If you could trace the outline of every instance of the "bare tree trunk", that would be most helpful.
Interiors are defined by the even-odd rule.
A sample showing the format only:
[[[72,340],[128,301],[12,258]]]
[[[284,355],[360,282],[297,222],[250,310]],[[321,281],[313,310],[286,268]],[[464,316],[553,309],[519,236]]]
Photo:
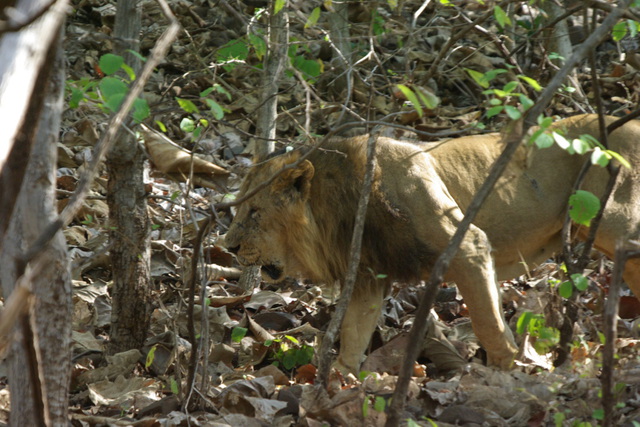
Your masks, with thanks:
[[[345,99],[349,99],[351,95],[349,89],[351,77],[351,51],[349,27],[348,10],[349,3],[345,2],[339,2],[334,4],[334,11],[329,14],[329,21],[331,36],[332,46],[335,51],[335,56],[332,62],[336,69],[338,76],[335,81],[336,88],[335,93],[343,93]]]
[[[288,58],[287,54],[289,31],[286,5],[276,14],[274,10],[276,1],[271,1],[269,24],[269,38],[268,51],[265,59],[263,79],[262,102],[261,106],[257,113],[257,130],[258,140],[256,144],[256,156],[263,157],[274,151],[274,139],[276,135],[277,97],[279,86]]]
[[[43,97],[38,97],[34,100],[32,96],[37,80],[45,81],[51,67],[43,68],[43,64],[51,54],[58,30],[64,20],[67,3],[63,0],[50,5],[49,10],[27,27],[22,28],[35,13],[43,10],[49,2],[45,0],[18,0],[13,6],[24,21],[7,20],[2,24],[15,30],[0,34],[0,101],[0,117],[2,117],[2,131],[0,137],[0,249],[3,244],[3,236],[7,228],[25,172],[34,137],[35,127],[32,122],[39,116],[43,104]]]
[[[114,284],[112,292],[113,304],[109,352],[113,353],[141,347],[146,338],[150,320],[150,265],[149,220],[147,212],[147,204],[143,181],[145,154],[132,136],[122,131],[107,158],[107,166],[109,177],[107,192],[110,222],[111,258]],[[135,0],[118,0],[114,36],[119,42],[116,46],[116,53],[123,56],[127,64],[137,71],[140,67],[137,58],[126,52],[127,48],[138,52],[141,21],[140,5]]]
[[[65,239],[60,231],[48,246],[44,247],[34,262],[42,267],[35,276],[31,284],[35,302],[30,319],[27,315],[17,326],[17,340],[13,343],[9,356],[9,383],[11,395],[11,425],[20,426],[51,425],[68,425],[68,398],[70,373],[71,311],[71,284]],[[35,241],[50,222],[57,217],[55,196],[57,142],[62,108],[62,95],[64,87],[64,66],[61,31],[56,30],[44,62],[46,71],[40,73],[34,87],[39,89],[29,97],[29,111],[38,111],[36,115],[28,114],[30,131],[17,132],[16,144],[28,144],[33,146],[27,165],[27,169],[6,234],[0,257],[0,277],[4,295],[9,295],[15,287],[17,279],[24,274],[26,266],[20,259],[23,252]]]
[[[265,157],[274,150],[274,139],[276,135],[277,101],[277,95],[279,87],[279,82],[282,77],[288,57],[287,53],[289,33],[287,10],[287,4],[276,14],[274,10],[276,1],[271,1],[270,7],[268,52],[265,58],[262,98],[262,103],[257,113],[257,139],[255,149],[256,158]],[[259,267],[247,267],[243,271],[238,284],[244,289],[253,289],[259,282],[261,277]]]

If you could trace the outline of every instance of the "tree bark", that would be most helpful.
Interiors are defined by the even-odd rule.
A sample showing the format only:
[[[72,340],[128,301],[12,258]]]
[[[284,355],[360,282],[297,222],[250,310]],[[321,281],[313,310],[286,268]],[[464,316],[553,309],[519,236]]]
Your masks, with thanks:
[[[261,97],[262,102],[257,115],[257,129],[256,156],[260,158],[266,156],[274,150],[274,139],[276,135],[277,101],[277,95],[279,88],[279,83],[286,65],[289,32],[286,1],[284,7],[276,14],[274,9],[276,1],[271,1],[269,24],[269,40],[268,51],[265,57],[264,68],[263,89]]]
[[[111,248],[110,253],[113,275],[113,286],[112,293],[113,305],[109,352],[115,353],[142,346],[146,338],[150,320],[150,263],[149,222],[143,176],[145,156],[143,151],[132,136],[125,132],[121,132],[107,158],[107,167],[109,178],[107,189],[107,200],[109,211]],[[118,0],[114,36],[119,42],[116,47],[116,53],[123,56],[127,64],[138,70],[139,62],[134,56],[126,52],[127,49],[138,51],[140,26],[140,5],[131,0]]]
[[[3,244],[3,236],[7,228],[26,169],[27,163],[34,139],[35,127],[33,123],[40,114],[43,97],[38,97],[39,102],[33,102],[32,95],[34,88],[43,87],[35,84],[38,79],[45,82],[51,67],[43,68],[43,64],[51,53],[58,30],[63,22],[67,4],[66,0],[61,0],[54,4],[39,18],[29,26],[17,31],[0,34],[0,100],[0,117],[2,117],[2,131],[0,137],[0,249]],[[48,2],[44,0],[20,0],[13,5],[17,11],[27,18],[35,16]],[[20,25],[14,21],[4,21],[8,25]]]
[[[11,425],[20,426],[43,425],[68,425],[68,398],[70,373],[71,313],[71,282],[64,237],[60,231],[48,245],[42,248],[34,263],[41,267],[31,284],[35,302],[30,319],[28,315],[17,326],[17,339],[12,345],[9,355],[9,382],[11,397]],[[8,295],[14,290],[17,279],[24,274],[26,266],[20,259],[23,252],[37,239],[48,223],[57,217],[55,196],[57,142],[62,108],[62,97],[64,86],[64,63],[60,31],[56,30],[44,61],[46,72],[40,72],[34,88],[40,88],[29,97],[28,114],[29,124],[16,134],[15,146],[26,144],[33,146],[27,165],[27,171],[22,182],[0,255],[0,277],[4,295]]]
[[[262,101],[261,106],[257,112],[257,136],[255,148],[255,158],[263,158],[274,151],[274,141],[276,134],[277,102],[277,95],[279,88],[279,82],[282,77],[288,57],[287,55],[289,32],[286,1],[284,7],[276,14],[274,10],[276,1],[271,1],[270,7],[269,30],[269,44],[264,66]],[[260,283],[261,275],[259,267],[248,267],[244,269],[238,284],[244,289],[251,290]]]

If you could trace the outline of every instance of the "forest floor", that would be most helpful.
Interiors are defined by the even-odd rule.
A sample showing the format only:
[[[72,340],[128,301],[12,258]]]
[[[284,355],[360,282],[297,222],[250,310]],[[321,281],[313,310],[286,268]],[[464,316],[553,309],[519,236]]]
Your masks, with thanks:
[[[169,166],[154,164],[147,179],[150,215],[153,223],[151,273],[154,284],[154,308],[149,340],[143,349],[106,356],[111,311],[105,183],[108,178],[103,172],[76,221],[65,230],[72,261],[74,293],[72,394],[68,398],[73,425],[126,425],[149,426],[205,425],[260,426],[383,425],[421,288],[415,284],[397,284],[387,299],[360,378],[332,375],[328,391],[313,386],[316,362],[314,358],[337,297],[337,290],[295,279],[246,291],[237,284],[239,269],[232,257],[215,245],[230,220],[230,212],[219,212],[219,222],[204,246],[206,286],[196,304],[197,330],[208,351],[196,378],[197,393],[185,397],[189,352],[186,301],[189,265],[195,237],[194,221],[201,224],[211,212],[209,204],[233,198],[253,151],[256,110],[260,104],[261,44],[255,39],[266,31],[250,3],[194,1],[169,2],[185,30],[145,89],[153,120],[164,125],[167,137],[185,149],[195,151],[203,159],[202,174],[210,173],[212,163],[231,174],[211,184],[193,189],[163,173]],[[481,24],[488,34],[472,30],[453,47],[431,77],[428,69],[447,40],[469,20],[488,12],[487,7],[469,0],[448,8],[432,5],[418,14],[422,1],[405,1],[397,14],[383,2],[355,2],[349,16],[355,65],[351,87],[340,86],[324,10],[316,24],[304,26],[314,7],[300,2],[292,6],[289,53],[295,71],[287,73],[278,96],[278,147],[301,144],[312,135],[323,135],[343,120],[375,120],[400,111],[397,123],[433,134],[455,131],[460,135],[501,128],[507,116],[486,117],[487,98],[466,68],[482,73],[500,68],[506,71],[492,83],[501,87],[514,75],[513,64],[544,85],[556,70],[539,39],[526,32],[524,24],[506,38],[493,17]],[[575,301],[579,309],[569,361],[556,369],[552,349],[554,328],[560,328],[564,302],[556,290],[563,273],[552,259],[527,275],[502,284],[505,314],[515,331],[520,314],[531,311],[544,321],[542,332],[517,335],[521,353],[513,371],[502,372],[483,366],[483,353],[471,331],[465,304],[453,285],[444,285],[433,312],[434,324],[424,344],[432,347],[429,358],[418,359],[408,398],[407,417],[411,425],[526,426],[597,425],[601,424],[602,306],[611,277],[612,262],[595,252],[588,269],[589,287]],[[111,35],[116,7],[105,0],[77,0],[67,22],[65,46],[69,89],[83,87],[102,78],[99,57],[112,51]],[[75,188],[78,174],[108,120],[95,101],[65,110],[59,150],[58,197],[62,207]],[[640,422],[640,365],[637,352],[640,302],[626,290],[621,300],[615,375],[619,426]],[[609,39],[596,51],[607,113],[621,115],[640,102],[638,69],[620,60],[620,45]],[[577,90],[563,92],[546,111],[548,115],[566,116],[592,110],[593,93],[586,68],[578,68],[571,83]],[[155,2],[143,1],[142,55],[146,55],[165,26]],[[440,105],[419,115],[396,88],[398,83],[440,98]],[[196,142],[179,126],[185,118],[209,120],[210,126]],[[522,3],[511,18],[533,23],[539,11]],[[206,111],[201,93],[210,87],[221,111]],[[416,138],[407,130],[388,128],[384,133],[399,138]],[[187,112],[175,97],[191,101],[203,111]],[[4,417],[9,410],[7,387],[0,391]],[[167,152],[177,148],[156,139],[154,149]],[[576,20],[571,35],[579,43],[581,28]],[[510,58],[502,53],[521,44],[523,48]],[[207,322],[201,322],[203,301],[207,303]]]

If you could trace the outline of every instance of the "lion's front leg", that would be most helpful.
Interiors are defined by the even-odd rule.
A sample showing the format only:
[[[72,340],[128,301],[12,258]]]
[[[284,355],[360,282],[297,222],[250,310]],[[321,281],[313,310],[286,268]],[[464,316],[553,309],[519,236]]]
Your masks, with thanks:
[[[384,285],[373,283],[356,283],[356,288],[349,303],[341,329],[339,355],[333,367],[344,373],[358,374],[365,353],[380,316],[385,293]]]
[[[475,226],[471,226],[458,252],[450,267],[448,277],[455,281],[468,307],[474,331],[480,342],[487,352],[488,358],[488,364],[504,369],[510,369],[517,350],[513,335],[504,318],[502,308],[501,300],[489,244],[486,234]]]

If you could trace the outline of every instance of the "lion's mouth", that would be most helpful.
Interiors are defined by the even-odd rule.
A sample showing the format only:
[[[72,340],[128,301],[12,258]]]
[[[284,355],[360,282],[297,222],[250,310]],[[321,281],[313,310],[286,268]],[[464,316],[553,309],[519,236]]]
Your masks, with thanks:
[[[277,280],[281,278],[283,274],[283,270],[279,267],[273,264],[267,264],[269,265],[265,265],[261,266],[261,270],[262,272],[267,274],[272,280]]]

